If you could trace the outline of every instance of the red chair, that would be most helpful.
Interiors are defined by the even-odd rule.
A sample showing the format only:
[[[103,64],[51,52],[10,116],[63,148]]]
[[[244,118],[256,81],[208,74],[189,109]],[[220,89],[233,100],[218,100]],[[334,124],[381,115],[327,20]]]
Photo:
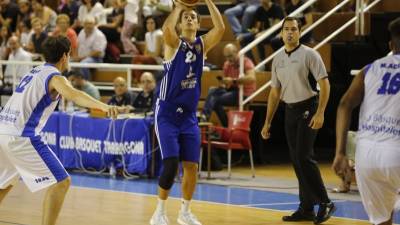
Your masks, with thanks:
[[[231,176],[231,154],[232,150],[248,150],[249,152],[251,166],[252,172],[252,177],[255,178],[254,161],[253,163],[252,147],[249,135],[250,133],[250,125],[253,115],[253,111],[228,111],[228,128],[220,127],[213,127],[213,129],[221,135],[221,139],[217,141],[211,141],[211,147],[227,150],[228,156],[228,178],[232,177]]]

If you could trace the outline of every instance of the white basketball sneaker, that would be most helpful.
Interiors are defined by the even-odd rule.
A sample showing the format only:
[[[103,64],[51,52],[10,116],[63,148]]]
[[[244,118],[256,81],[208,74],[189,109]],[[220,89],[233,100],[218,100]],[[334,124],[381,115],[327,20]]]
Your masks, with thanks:
[[[191,211],[184,212],[180,210],[179,213],[178,219],[177,220],[180,225],[202,225],[195,216],[195,215],[190,212]]]
[[[156,210],[153,215],[150,221],[150,225],[168,225],[169,223],[168,218],[165,212],[164,210],[164,212],[160,210]]]

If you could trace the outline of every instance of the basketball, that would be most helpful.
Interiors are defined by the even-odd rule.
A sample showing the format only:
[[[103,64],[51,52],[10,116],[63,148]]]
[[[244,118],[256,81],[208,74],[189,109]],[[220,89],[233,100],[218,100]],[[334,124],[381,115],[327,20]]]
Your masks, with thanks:
[[[174,0],[186,6],[191,7],[195,6],[199,0]]]

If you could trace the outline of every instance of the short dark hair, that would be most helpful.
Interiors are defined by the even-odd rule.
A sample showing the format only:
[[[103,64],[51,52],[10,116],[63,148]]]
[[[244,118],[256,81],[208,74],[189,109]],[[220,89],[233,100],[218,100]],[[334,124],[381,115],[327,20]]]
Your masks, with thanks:
[[[42,46],[44,57],[46,61],[46,62],[53,63],[53,64],[58,63],[63,56],[64,54],[68,54],[71,48],[71,44],[68,38],[65,37],[60,35],[61,36],[53,37],[51,36],[47,38],[46,39],[43,43]]]
[[[388,27],[391,37],[391,41],[394,46],[396,49],[396,50],[400,51],[400,17],[396,19],[392,21],[391,21]]]
[[[147,30],[146,25],[147,21],[151,19],[155,22],[155,28],[158,29],[159,27],[159,21],[158,17],[157,17],[153,15],[148,15],[150,16],[145,17],[144,22],[144,26]]]
[[[297,21],[298,26],[298,30],[300,31],[301,25],[302,25],[300,20],[298,18],[294,17],[288,17],[290,16],[286,17],[285,17],[282,23],[281,30],[282,31],[284,27],[286,21]]]
[[[195,12],[196,13],[198,22],[200,23],[200,14],[196,8],[189,8],[189,10],[191,10]],[[180,13],[178,21],[178,23],[181,23],[183,14],[185,11],[189,11],[187,10],[182,10]]]

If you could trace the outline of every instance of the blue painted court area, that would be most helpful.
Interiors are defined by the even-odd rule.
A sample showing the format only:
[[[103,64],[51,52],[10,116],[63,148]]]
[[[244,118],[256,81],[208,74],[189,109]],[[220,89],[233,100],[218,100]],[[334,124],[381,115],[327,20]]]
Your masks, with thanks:
[[[221,185],[198,184],[194,197],[195,200],[249,207],[278,210],[295,210],[298,205],[298,196],[293,194],[258,190],[243,188],[220,186]],[[112,179],[108,177],[77,174],[72,174],[72,182],[73,186],[99,189],[153,195],[157,195],[157,180],[143,179],[132,180],[118,179]],[[355,219],[367,220],[367,216],[364,210],[361,202],[344,200],[334,200],[338,208],[334,216],[339,217]],[[170,196],[178,198],[181,196],[180,185],[175,184],[172,189]],[[400,223],[400,217],[397,213],[395,217],[395,223]]]

